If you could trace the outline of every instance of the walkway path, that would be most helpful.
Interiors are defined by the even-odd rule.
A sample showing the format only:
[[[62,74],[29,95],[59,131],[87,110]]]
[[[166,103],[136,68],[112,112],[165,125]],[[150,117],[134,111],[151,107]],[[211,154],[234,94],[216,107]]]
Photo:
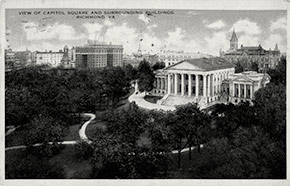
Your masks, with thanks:
[[[95,114],[89,113],[84,113],[83,116],[89,116],[90,118],[89,120],[84,123],[79,131],[79,135],[81,140],[83,140],[88,143],[92,143],[91,142],[88,138],[85,133],[86,128],[89,123],[96,118]],[[27,147],[28,146],[22,145],[17,146],[9,147],[5,148],[5,151],[19,149],[23,149]],[[64,141],[62,142],[58,142],[59,144],[68,145],[73,145],[77,143],[77,141]],[[33,145],[35,147],[43,145],[40,143],[38,143]],[[49,144],[52,144],[52,142],[49,142]]]
[[[89,143],[93,142],[87,138],[89,137],[86,136],[85,130],[86,132],[86,128],[90,123],[90,122],[96,118],[96,115],[91,113],[86,113],[82,115],[87,116],[91,117],[90,118],[87,122],[84,123],[79,131],[79,135],[81,140],[83,140],[88,143]]]
[[[172,107],[171,107],[150,103],[144,100],[145,93],[140,94],[136,94],[136,88],[135,91],[129,98],[129,100],[130,102],[135,101],[137,105],[143,108],[150,109],[156,109],[169,110],[173,110],[176,108]],[[89,120],[84,123],[79,131],[79,133],[80,139],[88,143],[92,143],[92,141],[88,139],[85,132],[87,127],[91,122],[93,120],[96,118],[96,115],[91,113],[84,113],[83,116],[89,116],[90,118]],[[28,146],[22,145],[17,146],[9,147],[5,148],[5,151],[20,149],[23,149],[27,147]],[[58,142],[59,144],[68,145],[74,145],[78,142],[76,141],[64,141],[62,142]],[[185,152],[189,151],[189,148],[186,148],[181,151],[181,152]],[[38,143],[33,145],[35,147],[43,145],[40,143]],[[179,152],[176,150],[174,150],[173,149],[172,154],[176,154]],[[192,150],[196,148],[197,147],[192,147]],[[49,142],[49,144],[52,144],[52,142]],[[203,145],[201,145],[201,148],[203,148]]]

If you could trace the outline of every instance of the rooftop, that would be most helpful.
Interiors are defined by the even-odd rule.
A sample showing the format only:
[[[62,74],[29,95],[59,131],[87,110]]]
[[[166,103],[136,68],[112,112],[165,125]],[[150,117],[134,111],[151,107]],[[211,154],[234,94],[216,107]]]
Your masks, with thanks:
[[[165,70],[188,70],[205,71],[209,71],[221,69],[234,68],[235,66],[231,63],[222,58],[218,57],[214,57],[210,58],[200,58],[184,60],[180,62],[176,63],[165,68]]]

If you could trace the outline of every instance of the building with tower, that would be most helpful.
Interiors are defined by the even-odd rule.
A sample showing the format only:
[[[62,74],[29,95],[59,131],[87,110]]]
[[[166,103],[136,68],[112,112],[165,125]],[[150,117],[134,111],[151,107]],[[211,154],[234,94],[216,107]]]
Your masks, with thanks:
[[[232,51],[236,51],[238,48],[238,39],[236,35],[235,30],[233,30],[232,36],[230,40],[230,50]]]
[[[274,50],[268,49],[270,50],[265,50],[261,45],[255,46],[245,46],[241,45],[239,49],[238,46],[238,38],[234,30],[233,31],[230,41],[230,46],[229,50],[225,51],[220,51],[220,57],[224,58],[231,62],[231,63],[236,64],[239,62],[243,67],[244,70],[252,70],[253,65],[257,65],[259,71],[266,71],[271,68],[275,68],[277,66],[281,56],[281,53],[279,49],[277,44],[275,45]]]

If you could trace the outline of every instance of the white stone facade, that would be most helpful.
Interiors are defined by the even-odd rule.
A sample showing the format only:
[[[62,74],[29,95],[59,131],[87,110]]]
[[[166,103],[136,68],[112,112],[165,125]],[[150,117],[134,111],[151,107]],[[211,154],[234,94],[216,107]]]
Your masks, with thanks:
[[[166,99],[174,99],[174,97],[182,102],[196,102],[200,105],[208,104],[217,101],[238,103],[242,100],[252,101],[254,92],[268,83],[270,78],[268,75],[264,76],[264,74],[251,72],[240,74],[235,74],[233,65],[219,58],[202,58],[198,59],[180,62],[174,65],[161,70],[156,71],[156,75],[155,88],[151,94],[161,95],[165,96],[158,104],[166,104]],[[183,100],[179,99],[182,97]],[[172,101],[170,102],[176,104]]]

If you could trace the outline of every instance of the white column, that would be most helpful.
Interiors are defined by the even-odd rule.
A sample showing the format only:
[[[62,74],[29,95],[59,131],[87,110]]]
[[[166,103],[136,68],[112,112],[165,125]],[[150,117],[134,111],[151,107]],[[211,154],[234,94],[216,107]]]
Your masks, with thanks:
[[[246,84],[244,84],[244,98],[246,98]]]
[[[200,75],[196,74],[196,96],[199,96],[199,76]]]
[[[208,74],[207,76],[207,95],[209,98],[210,94],[210,78]]]
[[[168,89],[167,93],[170,94],[171,92],[171,76],[172,75],[168,74]]]
[[[232,97],[235,97],[235,93],[236,89],[235,88],[235,84],[233,84],[233,88],[232,91],[233,89],[232,93]]]
[[[156,78],[156,89],[158,89],[158,78]]]
[[[204,73],[203,78],[203,97],[206,97],[206,76]]]
[[[174,93],[177,94],[177,82],[178,78],[177,74],[174,74],[174,80],[175,78],[174,87]]]
[[[192,81],[191,77],[192,79],[191,74],[188,74],[188,96],[190,97],[192,94],[192,84],[191,79]]]
[[[215,74],[213,74],[212,79],[212,89],[213,87],[212,91],[212,95],[215,96],[215,92],[214,94],[215,88],[215,82],[217,82],[213,79],[215,79]]]
[[[222,82],[220,72],[219,74],[219,94],[221,91],[221,86]]]
[[[184,79],[185,79],[184,76],[186,74],[181,74],[181,95],[184,95],[184,82],[185,84]]]
[[[210,81],[212,81],[211,76],[211,74],[209,74],[208,81],[209,86],[208,87],[208,94],[209,98],[211,95],[212,87],[211,86],[212,82]]]

